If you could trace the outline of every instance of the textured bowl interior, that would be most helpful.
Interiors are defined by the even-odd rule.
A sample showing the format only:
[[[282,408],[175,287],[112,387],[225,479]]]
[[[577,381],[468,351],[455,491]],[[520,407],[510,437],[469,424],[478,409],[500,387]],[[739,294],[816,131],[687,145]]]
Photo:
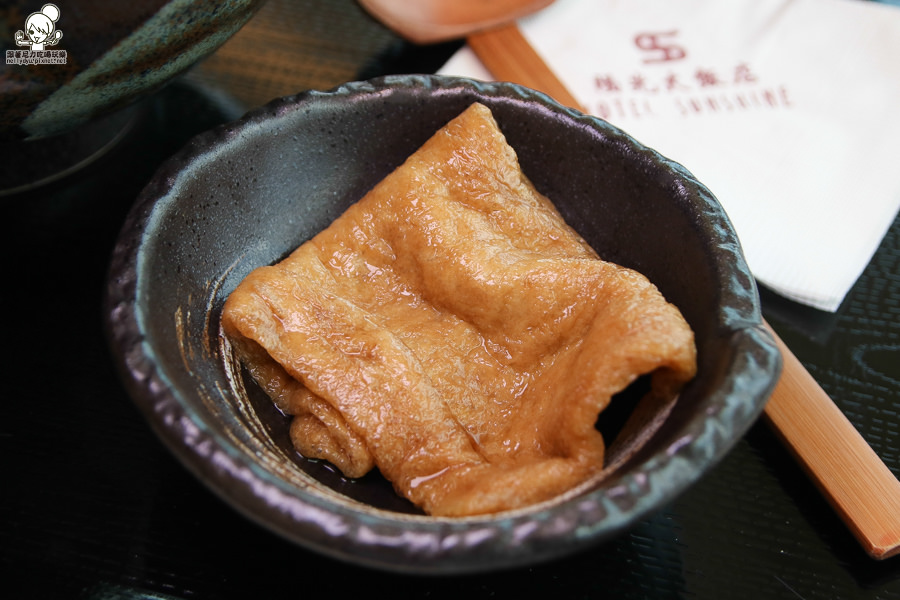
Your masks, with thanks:
[[[519,565],[554,557],[612,537],[674,498],[728,451],[760,413],[780,367],[777,352],[761,326],[756,289],[731,226],[718,203],[689,173],[602,121],[565,109],[539,93],[509,84],[484,84],[455,78],[402,76],[345,85],[329,93],[312,92],[275,102],[235,123],[200,136],[159,171],[139,198],[124,227],[113,257],[108,292],[108,330],[130,392],[162,439],[193,472],[240,511],[269,528],[311,549],[371,566],[411,572],[465,572]],[[568,497],[523,511],[462,519],[437,519],[418,514],[377,475],[347,483],[326,465],[298,458],[289,448],[284,418],[234,371],[226,366],[219,343],[218,319],[223,300],[252,268],[275,262],[322,229],[474,100],[489,106],[535,186],[554,201],[565,218],[605,258],[644,272],[684,314],[696,333],[700,371],[663,424],[636,454],[602,482]]]

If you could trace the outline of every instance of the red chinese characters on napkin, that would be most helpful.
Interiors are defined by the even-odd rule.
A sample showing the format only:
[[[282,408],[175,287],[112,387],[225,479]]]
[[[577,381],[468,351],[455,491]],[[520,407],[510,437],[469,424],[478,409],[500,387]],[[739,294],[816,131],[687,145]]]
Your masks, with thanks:
[[[900,8],[854,0],[629,0],[559,0],[549,8],[519,22],[524,35],[588,111],[615,124],[645,144],[685,166],[717,196],[734,224],[756,279],[783,295],[823,310],[836,311],[869,260],[900,208],[900,179],[895,174],[900,145]],[[491,78],[466,48],[450,60],[441,73]]]

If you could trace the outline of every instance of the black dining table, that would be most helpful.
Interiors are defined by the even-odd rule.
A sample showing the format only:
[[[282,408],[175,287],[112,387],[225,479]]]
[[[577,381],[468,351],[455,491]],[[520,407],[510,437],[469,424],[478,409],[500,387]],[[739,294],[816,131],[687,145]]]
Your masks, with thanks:
[[[616,539],[554,561],[471,575],[412,575],[374,570],[312,553],[253,523],[209,490],[170,454],[132,403],[116,371],[104,328],[104,295],[111,251],[128,210],[158,167],[196,135],[278,97],[390,73],[434,72],[463,44],[460,40],[425,46],[404,41],[365,13],[354,0],[270,0],[236,36],[190,71],[129,110],[127,126],[114,147],[74,173],[48,184],[0,197],[5,281],[1,299],[6,345],[0,425],[0,598],[170,599],[347,597],[440,598],[671,598],[900,599],[900,556],[876,562],[868,556],[764,420],[758,421],[723,460],[684,493]],[[891,470],[900,476],[900,221],[898,217],[837,313],[826,313],[789,301],[761,287],[764,316]]]

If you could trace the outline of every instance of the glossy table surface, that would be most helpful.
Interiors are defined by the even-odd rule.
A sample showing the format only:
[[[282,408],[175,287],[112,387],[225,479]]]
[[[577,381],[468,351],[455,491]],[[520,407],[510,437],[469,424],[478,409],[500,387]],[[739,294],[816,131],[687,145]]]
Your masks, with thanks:
[[[327,89],[348,80],[388,73],[434,71],[459,43],[423,48],[405,43],[364,14],[352,0],[271,0],[251,23],[203,64],[135,109],[130,128],[113,149],[76,174],[37,189],[0,198],[4,227],[2,247],[8,275],[2,299],[7,345],[3,399],[0,409],[0,567],[2,596],[8,598],[287,598],[322,592],[358,598],[377,592],[408,598],[518,598],[523,596],[565,598],[900,598],[900,557],[878,562],[868,558],[764,422],[757,423],[718,466],[683,495],[617,540],[561,560],[505,572],[453,577],[410,577],[368,570],[312,554],[255,525],[218,499],[180,465],[151,432],[116,377],[103,329],[103,295],[110,252],[126,211],[159,164],[195,135],[268,100],[307,89]],[[765,316],[892,470],[900,475],[900,218],[838,312],[832,315],[799,306],[761,289]]]

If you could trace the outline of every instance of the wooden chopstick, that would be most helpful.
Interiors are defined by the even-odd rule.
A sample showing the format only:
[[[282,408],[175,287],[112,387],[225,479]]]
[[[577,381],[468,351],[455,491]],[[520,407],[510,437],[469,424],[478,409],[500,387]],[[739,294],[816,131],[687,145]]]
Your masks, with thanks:
[[[578,102],[522,34],[517,25],[513,23],[492,29],[484,30],[470,34],[467,38],[467,43],[492,75],[497,79],[519,84],[548,94],[561,104],[585,112]]]
[[[869,555],[878,560],[900,554],[900,483],[850,422],[767,323],[783,357],[783,370],[777,385],[765,408],[765,417]],[[564,105],[586,112],[521,33],[516,23],[471,34],[467,38],[468,44],[496,79],[514,82],[548,94]]]
[[[783,370],[777,385],[765,408],[764,415],[816,485],[870,556],[876,559],[883,559],[900,554],[900,483],[852,424],[778,336],[769,328],[782,354]]]

